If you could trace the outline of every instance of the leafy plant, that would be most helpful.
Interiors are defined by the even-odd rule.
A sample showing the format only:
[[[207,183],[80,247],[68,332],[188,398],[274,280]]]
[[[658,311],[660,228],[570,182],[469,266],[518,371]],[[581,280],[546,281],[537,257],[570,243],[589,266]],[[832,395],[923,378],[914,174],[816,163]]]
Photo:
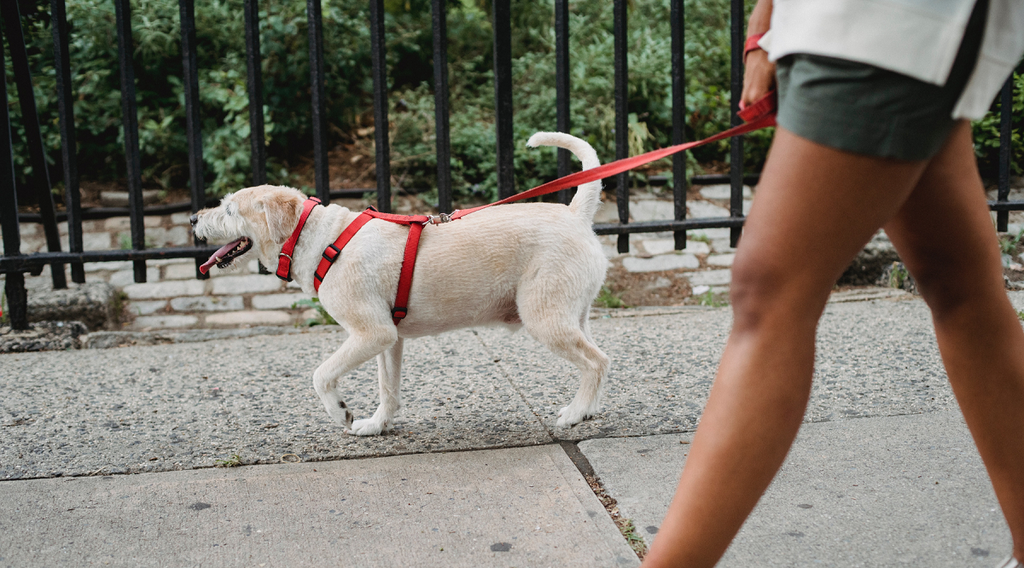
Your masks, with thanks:
[[[606,286],[602,286],[598,296],[594,301],[595,304],[601,307],[613,309],[629,307],[625,305],[625,304],[619,296],[612,292],[610,288]]]
[[[728,305],[728,301],[724,300],[720,296],[716,296],[711,290],[707,290],[705,293],[699,296],[699,303],[701,306],[714,307],[723,307]]]
[[[910,273],[903,263],[899,262],[894,262],[888,272],[888,287],[902,289],[910,277]]]
[[[984,177],[995,178],[998,174],[998,158],[1000,149],[1001,97],[997,95],[988,113],[980,120],[972,122],[972,126],[975,152],[978,159],[979,167]],[[1012,117],[1020,117],[1024,111],[1024,74],[1017,72],[1013,74],[1012,84],[1011,111]],[[1022,173],[1021,163],[1024,156],[1024,145],[1019,128],[1011,129],[1011,155],[1010,166],[1013,173],[1018,175]]]
[[[1002,254],[1007,255],[1013,255],[1024,238],[1024,227],[1017,234],[1016,236],[1011,236],[1007,235],[1000,238],[1000,249]]]
[[[215,460],[216,467],[223,467],[227,468],[236,467],[243,465],[243,463],[239,454],[235,453],[228,458]]]
[[[300,300],[292,304],[292,309],[312,308],[316,310],[318,316],[307,319],[305,325],[309,327],[317,325],[337,325],[336,321],[321,304],[318,298]]]
[[[631,519],[622,519],[615,522],[619,527],[621,533],[627,541],[628,544],[640,558],[643,558],[647,551],[646,544],[643,539],[636,531],[634,523]]]
[[[711,245],[711,239],[706,234],[702,232],[697,232],[699,233],[695,233],[688,237],[688,239],[697,242],[702,242]]]
[[[0,326],[7,325],[10,323],[10,318],[9,311],[7,305],[7,300],[5,291],[0,291]]]

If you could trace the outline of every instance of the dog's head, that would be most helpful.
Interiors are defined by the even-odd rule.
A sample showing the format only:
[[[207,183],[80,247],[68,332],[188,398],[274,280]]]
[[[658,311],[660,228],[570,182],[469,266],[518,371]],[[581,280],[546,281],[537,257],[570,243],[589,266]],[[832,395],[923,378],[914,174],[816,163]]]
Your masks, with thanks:
[[[291,234],[298,222],[306,196],[296,189],[285,187],[264,185],[243,189],[224,197],[218,207],[201,210],[191,219],[195,236],[201,239],[216,242],[227,242],[203,264],[204,272],[214,265],[224,270],[242,264],[254,247],[264,266],[274,270],[282,246]]]

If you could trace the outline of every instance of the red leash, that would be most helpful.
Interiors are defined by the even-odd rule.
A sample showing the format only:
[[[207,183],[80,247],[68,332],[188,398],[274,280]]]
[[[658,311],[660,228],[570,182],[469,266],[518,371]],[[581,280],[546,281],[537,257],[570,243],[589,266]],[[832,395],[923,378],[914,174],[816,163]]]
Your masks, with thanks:
[[[489,207],[509,203],[547,194],[609,177],[688,149],[775,125],[776,95],[774,90],[754,104],[741,109],[738,115],[745,123],[702,140],[676,145],[620,160],[560,178],[493,203],[437,216],[412,216],[381,213],[371,208],[363,212],[345,228],[336,241],[325,249],[314,275],[314,289],[318,292],[321,282],[348,242],[366,223],[375,218],[410,226],[395,303],[392,313],[394,324],[398,325],[408,312],[407,304],[412,281],[419,241],[424,225],[448,222]],[[306,200],[298,224],[280,252],[277,277],[290,281],[290,265],[294,248],[310,212],[320,202],[315,196]]]

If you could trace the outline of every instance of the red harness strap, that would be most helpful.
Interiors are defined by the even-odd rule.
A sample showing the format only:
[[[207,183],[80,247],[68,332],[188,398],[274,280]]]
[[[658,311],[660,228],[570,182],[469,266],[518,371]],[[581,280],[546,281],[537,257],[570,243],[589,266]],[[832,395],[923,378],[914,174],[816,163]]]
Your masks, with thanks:
[[[292,256],[299,237],[309,216],[314,208],[321,203],[320,199],[313,197],[309,197],[304,203],[302,212],[297,225],[293,232],[283,246],[279,256],[279,260],[276,275],[283,280],[287,281],[291,281],[290,272],[290,265],[292,260]]]
[[[349,241],[366,223],[375,218],[399,224],[408,225],[410,229],[406,244],[395,303],[392,314],[396,326],[408,314],[408,301],[420,237],[425,223],[429,222],[430,218],[426,216],[412,216],[381,213],[371,208],[363,212],[345,228],[336,241],[325,249],[314,275],[313,285],[317,293],[326,274]]]

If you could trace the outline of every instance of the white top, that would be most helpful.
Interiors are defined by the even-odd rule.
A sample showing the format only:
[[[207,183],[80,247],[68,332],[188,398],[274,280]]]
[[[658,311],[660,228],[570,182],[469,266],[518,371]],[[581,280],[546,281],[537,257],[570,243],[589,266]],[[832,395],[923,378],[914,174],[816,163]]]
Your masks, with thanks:
[[[771,62],[795,52],[821,55],[861,62],[897,72],[932,84],[941,85],[947,80],[976,0],[774,0],[770,31],[758,44],[768,52]],[[988,16],[977,64],[952,113],[953,118],[979,119],[986,113],[993,99],[1024,52],[1024,0],[989,0]]]

